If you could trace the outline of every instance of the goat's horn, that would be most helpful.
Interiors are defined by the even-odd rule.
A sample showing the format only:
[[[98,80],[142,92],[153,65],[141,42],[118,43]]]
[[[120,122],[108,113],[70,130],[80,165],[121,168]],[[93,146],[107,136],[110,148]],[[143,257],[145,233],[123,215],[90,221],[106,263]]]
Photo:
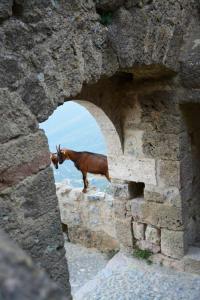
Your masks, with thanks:
[[[60,143],[59,145],[59,149],[58,147],[59,151],[61,150],[60,147]]]

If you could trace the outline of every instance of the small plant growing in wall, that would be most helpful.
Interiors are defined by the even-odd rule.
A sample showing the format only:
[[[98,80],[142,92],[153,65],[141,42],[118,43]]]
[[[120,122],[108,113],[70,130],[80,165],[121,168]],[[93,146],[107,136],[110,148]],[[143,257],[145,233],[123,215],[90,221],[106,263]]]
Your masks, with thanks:
[[[139,259],[147,260],[145,261],[149,264],[153,263],[152,262],[150,259],[151,254],[152,256],[152,252],[148,250],[144,250],[137,248],[136,248],[133,253],[133,256]]]
[[[113,13],[109,11],[107,12],[101,12],[100,15],[100,20],[101,24],[105,25],[106,26],[110,25],[112,22],[113,17]]]

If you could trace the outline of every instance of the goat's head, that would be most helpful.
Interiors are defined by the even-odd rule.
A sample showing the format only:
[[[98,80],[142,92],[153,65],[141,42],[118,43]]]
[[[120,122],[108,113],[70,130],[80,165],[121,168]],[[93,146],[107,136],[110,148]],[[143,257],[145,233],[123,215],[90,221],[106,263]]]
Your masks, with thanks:
[[[57,147],[56,145],[57,155],[57,156],[59,164],[62,164],[64,162],[65,158],[63,153],[61,149],[60,150],[60,145]]]
[[[51,153],[50,156],[51,161],[56,169],[58,169],[58,158],[56,153]]]

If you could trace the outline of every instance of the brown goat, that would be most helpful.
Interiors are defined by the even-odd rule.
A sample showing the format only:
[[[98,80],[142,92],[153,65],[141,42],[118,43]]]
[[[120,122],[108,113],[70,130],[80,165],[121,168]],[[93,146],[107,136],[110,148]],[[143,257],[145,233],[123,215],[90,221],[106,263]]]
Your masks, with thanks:
[[[108,171],[108,167],[107,158],[105,155],[88,152],[84,151],[85,152],[78,152],[68,149],[60,149],[60,144],[58,148],[57,146],[57,156],[59,164],[62,164],[65,160],[69,160],[73,161],[76,168],[82,172],[84,187],[83,192],[86,193],[89,184],[87,178],[87,173],[98,174],[105,176],[110,182],[110,180]]]
[[[57,153],[50,153],[50,157],[51,161],[56,169],[58,169],[58,160]]]

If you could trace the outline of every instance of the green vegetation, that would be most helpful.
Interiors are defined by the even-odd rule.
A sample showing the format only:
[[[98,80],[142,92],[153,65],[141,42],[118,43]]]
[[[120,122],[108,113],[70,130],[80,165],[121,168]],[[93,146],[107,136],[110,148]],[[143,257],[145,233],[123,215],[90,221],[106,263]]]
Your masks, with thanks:
[[[101,18],[100,20],[101,24],[102,24],[106,26],[110,25],[112,22],[113,17],[113,13],[111,12],[103,12],[100,14]]]
[[[138,248],[134,250],[133,255],[134,256],[139,259],[147,260],[145,261],[149,264],[150,264],[153,262],[149,259],[152,254],[152,252],[148,250],[143,250]]]

